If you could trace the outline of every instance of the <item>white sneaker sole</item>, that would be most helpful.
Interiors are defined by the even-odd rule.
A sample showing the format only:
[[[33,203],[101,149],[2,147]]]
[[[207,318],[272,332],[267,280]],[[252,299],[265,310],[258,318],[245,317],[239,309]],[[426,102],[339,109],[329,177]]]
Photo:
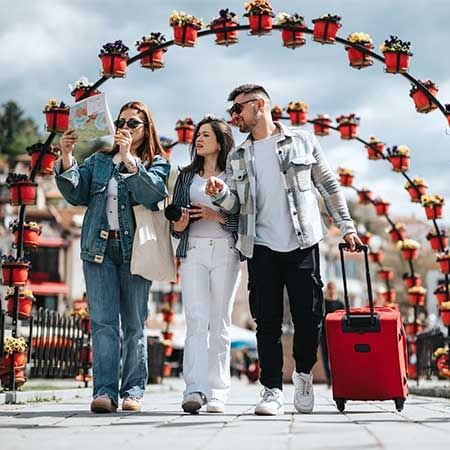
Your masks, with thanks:
[[[276,410],[271,409],[261,408],[256,407],[254,412],[256,416],[257,415],[272,416],[279,415],[283,415],[284,413],[284,408],[280,408]]]
[[[220,407],[210,406],[208,404],[207,408],[207,412],[210,413],[223,413],[225,412],[224,408]]]

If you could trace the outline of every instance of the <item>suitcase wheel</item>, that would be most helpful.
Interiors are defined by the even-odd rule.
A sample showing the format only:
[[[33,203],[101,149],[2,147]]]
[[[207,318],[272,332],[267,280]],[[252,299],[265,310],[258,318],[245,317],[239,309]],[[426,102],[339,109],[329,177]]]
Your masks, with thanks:
[[[394,399],[395,405],[397,411],[400,412],[402,411],[404,406],[405,400],[404,398],[396,398],[398,399]]]
[[[336,400],[335,398],[336,405],[339,412],[344,412],[345,408],[345,406],[346,400],[341,398],[337,398]]]

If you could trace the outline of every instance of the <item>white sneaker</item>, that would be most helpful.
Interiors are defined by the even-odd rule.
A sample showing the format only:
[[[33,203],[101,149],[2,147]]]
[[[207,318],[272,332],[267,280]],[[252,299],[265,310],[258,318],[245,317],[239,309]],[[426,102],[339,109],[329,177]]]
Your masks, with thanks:
[[[218,399],[214,398],[213,398],[208,402],[207,407],[207,412],[210,413],[224,413],[225,411],[225,406],[224,402]]]
[[[255,414],[260,415],[279,415],[284,414],[284,398],[283,393],[279,388],[270,389],[265,387],[261,393],[262,399],[259,404],[255,408]]]
[[[301,413],[310,413],[313,411],[314,403],[313,378],[313,374],[297,373],[295,370],[292,375],[292,380],[295,388],[294,399],[294,405],[297,411]]]
[[[205,403],[206,405],[206,399],[204,395],[200,392],[194,392],[185,395],[182,402],[182,407],[184,411],[193,414],[198,414],[198,412]]]

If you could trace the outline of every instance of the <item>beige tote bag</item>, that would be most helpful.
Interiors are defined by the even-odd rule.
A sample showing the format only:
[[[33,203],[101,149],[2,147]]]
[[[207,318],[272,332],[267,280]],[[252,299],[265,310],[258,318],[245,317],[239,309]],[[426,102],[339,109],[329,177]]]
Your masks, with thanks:
[[[152,211],[142,205],[133,207],[136,224],[136,229],[133,244],[130,268],[132,274],[139,275],[149,280],[155,281],[176,282],[176,267],[169,226],[169,221],[164,217],[164,210]]]

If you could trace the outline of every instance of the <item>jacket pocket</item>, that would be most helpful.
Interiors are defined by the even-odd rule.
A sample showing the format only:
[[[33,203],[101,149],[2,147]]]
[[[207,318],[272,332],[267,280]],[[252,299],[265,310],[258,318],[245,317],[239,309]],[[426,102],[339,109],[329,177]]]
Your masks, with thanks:
[[[246,169],[237,169],[239,170],[234,170],[231,176],[236,186],[237,193],[239,198],[240,204],[246,204],[246,198],[249,188],[249,183],[248,174]]]
[[[306,191],[311,189],[312,185],[311,174],[312,164],[316,161],[313,157],[309,158],[305,157],[299,157],[293,158],[290,162],[290,168],[295,186],[301,191]]]

